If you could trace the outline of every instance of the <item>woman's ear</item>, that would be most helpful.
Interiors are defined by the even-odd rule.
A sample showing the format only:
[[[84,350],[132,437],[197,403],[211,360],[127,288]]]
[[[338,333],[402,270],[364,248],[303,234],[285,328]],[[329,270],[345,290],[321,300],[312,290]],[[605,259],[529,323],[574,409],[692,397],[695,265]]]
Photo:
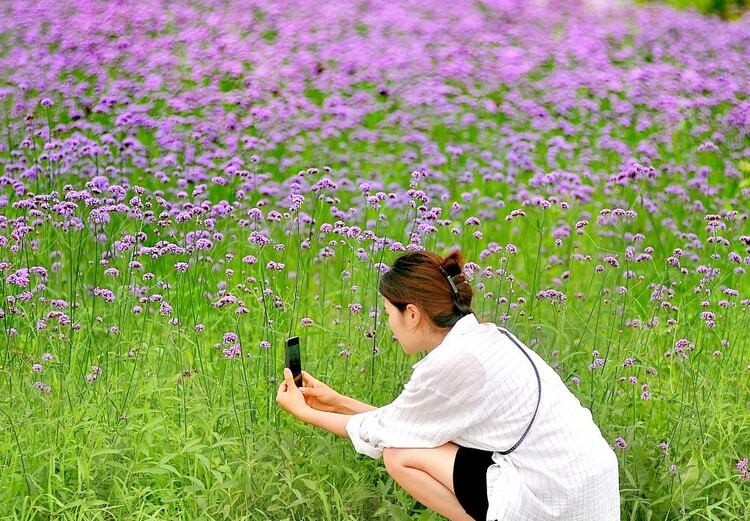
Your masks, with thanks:
[[[413,327],[417,327],[421,320],[421,313],[419,309],[416,305],[412,304],[408,304],[405,309],[403,314],[408,323]]]

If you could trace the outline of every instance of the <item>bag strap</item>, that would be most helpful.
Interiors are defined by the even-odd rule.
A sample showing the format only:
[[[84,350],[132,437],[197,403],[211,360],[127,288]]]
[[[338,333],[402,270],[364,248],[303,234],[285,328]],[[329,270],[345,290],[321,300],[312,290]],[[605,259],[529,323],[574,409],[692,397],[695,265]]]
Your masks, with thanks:
[[[503,329],[498,327],[499,331],[504,334],[516,345],[530,362],[534,370],[536,376],[538,387],[538,391],[537,402],[534,413],[526,429],[518,441],[507,451],[497,451],[502,455],[508,455],[519,447],[529,432],[538,412],[541,400],[541,379],[537,368],[534,362],[526,351],[521,345],[510,333]]]

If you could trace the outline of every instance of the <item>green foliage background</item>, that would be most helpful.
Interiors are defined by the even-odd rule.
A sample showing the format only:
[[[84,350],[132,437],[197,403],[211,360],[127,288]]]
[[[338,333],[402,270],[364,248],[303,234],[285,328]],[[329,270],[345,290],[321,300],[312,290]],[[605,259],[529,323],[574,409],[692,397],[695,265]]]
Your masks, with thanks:
[[[726,19],[731,19],[741,17],[750,7],[750,0],[639,0],[639,3],[661,3],[673,6],[682,9],[688,9],[693,8],[705,14],[717,15]]]

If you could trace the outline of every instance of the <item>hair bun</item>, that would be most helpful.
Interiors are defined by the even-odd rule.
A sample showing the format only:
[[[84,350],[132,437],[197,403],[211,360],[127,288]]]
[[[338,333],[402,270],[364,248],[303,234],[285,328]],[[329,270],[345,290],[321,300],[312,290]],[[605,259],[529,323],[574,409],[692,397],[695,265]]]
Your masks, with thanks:
[[[454,277],[463,273],[464,263],[464,259],[462,254],[460,250],[456,249],[451,252],[446,256],[441,265],[447,274]]]

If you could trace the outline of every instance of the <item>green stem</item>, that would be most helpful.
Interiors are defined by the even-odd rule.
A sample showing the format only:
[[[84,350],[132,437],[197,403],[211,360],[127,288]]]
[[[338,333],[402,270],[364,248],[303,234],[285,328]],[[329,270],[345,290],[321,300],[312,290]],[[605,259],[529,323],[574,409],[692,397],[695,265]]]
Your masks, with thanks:
[[[9,414],[4,407],[0,409],[7,418],[12,430],[17,446],[22,469],[26,483],[29,497],[33,496],[32,487],[32,482],[27,470],[23,453],[18,435],[17,430],[11,416]]]

